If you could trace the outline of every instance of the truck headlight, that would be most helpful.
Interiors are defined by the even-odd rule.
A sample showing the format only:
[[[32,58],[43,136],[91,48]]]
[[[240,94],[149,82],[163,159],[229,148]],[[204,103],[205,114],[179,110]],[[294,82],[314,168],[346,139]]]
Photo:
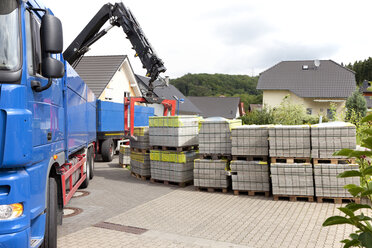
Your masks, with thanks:
[[[21,203],[15,203],[17,204],[4,205],[0,205],[0,220],[9,220],[17,218],[23,214],[23,204]]]

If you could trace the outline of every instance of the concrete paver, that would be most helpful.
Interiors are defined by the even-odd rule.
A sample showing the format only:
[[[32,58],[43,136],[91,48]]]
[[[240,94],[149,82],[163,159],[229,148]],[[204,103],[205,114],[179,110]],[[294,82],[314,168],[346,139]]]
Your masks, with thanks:
[[[63,225],[59,230],[59,247],[240,247],[244,246],[249,247],[343,247],[339,241],[345,238],[353,231],[353,227],[347,225],[327,227],[323,228],[322,224],[327,217],[341,213],[337,209],[339,205],[327,203],[293,202],[285,201],[274,201],[270,198],[252,196],[202,192],[195,191],[193,187],[181,188],[146,182],[131,177],[129,172],[114,165],[115,161],[109,165],[100,162],[96,170],[96,175],[88,190],[91,194],[85,197],[73,199],[69,205],[82,208],[84,212],[76,216],[65,219]],[[94,227],[92,225],[102,221],[122,225],[148,229],[148,231],[140,235]]]

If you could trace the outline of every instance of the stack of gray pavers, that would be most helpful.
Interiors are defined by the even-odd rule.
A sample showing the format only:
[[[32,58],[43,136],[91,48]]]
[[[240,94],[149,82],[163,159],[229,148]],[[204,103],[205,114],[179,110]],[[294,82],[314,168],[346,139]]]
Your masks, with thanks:
[[[199,151],[202,156],[206,155],[211,156],[211,159],[201,159],[195,160],[194,167],[194,185],[198,187],[215,188],[220,188],[225,189],[230,186],[229,165],[230,160],[228,160],[231,155],[231,129],[237,126],[241,126],[241,120],[228,120],[224,118],[215,117],[203,120],[201,126],[199,136]],[[222,158],[213,160],[214,156],[228,156],[223,159]]]
[[[184,183],[192,181],[193,177],[194,161],[197,157],[196,151],[190,151],[182,152],[175,154],[177,152],[172,152],[170,153],[166,151],[156,151],[152,150],[150,154],[151,166],[151,177],[154,179],[160,180],[180,183]],[[165,156],[173,161],[163,161],[167,159],[161,157]],[[154,152],[160,152],[155,154]]]
[[[128,145],[122,145],[120,146],[119,155],[119,164],[122,165],[129,165],[130,163],[130,146]]]
[[[143,126],[141,127],[134,127],[134,135],[135,139],[130,140],[131,151],[130,162],[131,168],[131,172],[139,175],[145,177],[151,176],[150,162],[149,145],[149,126]]]
[[[293,125],[291,126],[277,125],[269,129],[269,141],[270,147],[269,151],[270,157],[275,157],[288,158],[292,157],[301,158],[310,158],[311,153],[311,149],[310,147],[311,143],[310,136],[310,125]]]
[[[311,149],[310,126],[306,125],[300,125],[286,126],[278,125],[269,129],[269,143],[270,147],[269,152],[271,157],[286,159],[286,163],[271,163],[270,172],[271,170],[272,187],[273,195],[281,195],[288,196],[292,195],[297,196],[314,196],[313,168],[311,163],[299,163],[289,162],[287,158],[295,159],[298,158],[304,158],[310,161]]]
[[[229,177],[227,172],[228,168],[228,160],[222,160],[200,159],[196,159],[194,165],[194,185],[198,187],[207,188],[220,188],[224,189],[230,187],[230,182]]]
[[[268,130],[269,126],[245,125],[232,129],[232,156],[248,156],[248,160],[235,160],[231,161],[232,185],[233,190],[244,191],[262,191],[266,192],[270,191],[269,174],[269,167],[267,162],[269,145],[268,144]],[[262,161],[252,161],[255,156],[261,157]]]
[[[180,183],[185,183],[193,180],[193,163],[196,156],[196,148],[198,144],[199,117],[195,116],[170,116],[168,117],[150,117],[149,121],[150,125],[150,132],[149,132],[151,151],[151,178],[155,180],[159,180]],[[186,148],[187,151],[177,151],[178,148]],[[193,150],[189,150],[190,146]]]
[[[359,178],[355,177],[349,178],[337,178],[337,175],[345,171],[352,170],[358,170],[359,166],[354,164],[341,163],[342,160],[336,164],[320,162],[323,159],[332,161],[332,159],[343,159],[346,157],[338,156],[333,156],[333,153],[345,148],[350,149],[356,149],[356,127],[350,123],[338,122],[320,124],[311,126],[312,153],[312,157],[320,161],[314,163],[315,191],[317,197],[321,197],[338,198],[336,197],[346,198],[351,197],[350,193],[342,187],[345,185],[350,184],[360,185]]]
[[[271,163],[271,169],[272,189],[273,195],[281,195],[288,196],[286,195],[303,196],[314,196],[313,170],[312,163]]]
[[[356,128],[353,124],[342,122],[329,122],[331,123],[326,123],[314,125],[311,126],[311,137],[312,153],[311,151],[312,158],[344,158],[341,156],[333,156],[333,153],[342,149],[348,148],[349,149],[356,149]]]

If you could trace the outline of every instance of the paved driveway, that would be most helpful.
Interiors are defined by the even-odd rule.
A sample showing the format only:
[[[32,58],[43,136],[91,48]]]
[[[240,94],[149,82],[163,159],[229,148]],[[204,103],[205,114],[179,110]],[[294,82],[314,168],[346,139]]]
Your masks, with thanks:
[[[327,203],[292,202],[286,201],[274,201],[270,198],[252,196],[202,192],[194,191],[193,187],[181,188],[159,184],[153,184],[148,181],[141,181],[131,176],[128,170],[120,168],[115,160],[110,163],[96,163],[95,177],[87,190],[91,195],[72,199],[68,206],[81,208],[83,212],[75,216],[64,219],[63,225],[59,227],[58,233],[59,237],[58,242],[59,247],[318,247],[342,247],[339,242],[351,232],[352,228],[346,225],[323,228],[320,226],[327,217],[340,213],[337,209],[338,205]]]

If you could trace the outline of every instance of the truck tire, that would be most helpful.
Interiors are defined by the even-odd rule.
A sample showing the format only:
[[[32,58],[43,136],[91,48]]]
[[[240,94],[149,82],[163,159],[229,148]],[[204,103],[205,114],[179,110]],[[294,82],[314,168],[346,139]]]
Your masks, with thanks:
[[[89,183],[91,170],[90,171],[89,160],[90,154],[88,149],[88,154],[87,152],[88,156],[86,162],[86,177],[82,184],[81,184],[79,188],[80,188],[84,189],[88,187]]]
[[[94,176],[94,149],[91,147],[88,151],[88,160],[90,171],[90,175],[89,179],[92,180]]]
[[[44,239],[43,243],[41,247],[46,248],[53,248],[57,247],[57,213],[58,209],[57,188],[57,184],[55,178],[49,178],[48,187],[48,194],[46,213],[46,219],[45,232]]]
[[[112,140],[113,139],[107,139],[102,142],[101,150],[102,158],[104,162],[111,162],[113,160],[114,152],[114,144]]]

